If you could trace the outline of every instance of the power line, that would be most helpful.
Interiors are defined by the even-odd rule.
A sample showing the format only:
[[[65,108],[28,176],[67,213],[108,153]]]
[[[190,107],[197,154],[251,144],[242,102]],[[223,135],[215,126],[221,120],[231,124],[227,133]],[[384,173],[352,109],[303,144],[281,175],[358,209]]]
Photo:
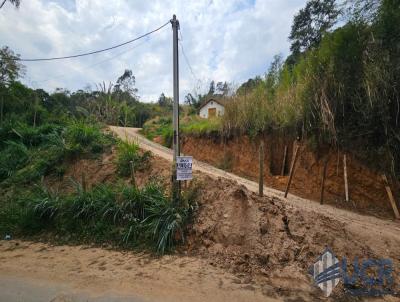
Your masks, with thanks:
[[[102,60],[90,65],[83,67],[82,70],[84,70],[92,68],[96,66],[104,63],[114,59],[127,53],[128,52],[133,50],[149,42],[151,38],[149,38],[149,39],[133,47],[123,51],[109,58]],[[56,79],[58,79],[66,77],[68,75],[63,74],[59,74],[49,79],[37,81],[34,82],[38,83],[42,83],[50,81]]]
[[[167,22],[161,26],[147,33],[133,39],[117,45],[103,49],[89,52],[85,53],[67,56],[57,57],[46,58],[28,59],[17,59],[20,61],[27,62],[46,61],[50,61],[57,60],[74,58],[86,56],[99,53],[117,48],[128,44],[138,40],[147,36],[161,29],[166,26],[171,22],[169,21]]]
[[[179,30],[180,35],[181,39],[179,39],[179,43],[181,47],[182,53],[185,61],[194,79],[195,80],[199,82],[200,82],[198,78],[196,76],[188,59],[184,50],[182,40],[183,40],[181,31]]]

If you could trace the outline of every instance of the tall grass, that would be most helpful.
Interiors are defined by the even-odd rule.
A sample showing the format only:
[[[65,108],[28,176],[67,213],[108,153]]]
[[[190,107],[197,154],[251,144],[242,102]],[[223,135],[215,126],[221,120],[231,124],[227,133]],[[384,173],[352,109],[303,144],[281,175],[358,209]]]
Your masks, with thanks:
[[[78,185],[75,193],[64,196],[40,186],[28,194],[2,208],[0,212],[0,232],[12,232],[16,235],[31,235],[49,232],[62,238],[75,238],[71,241],[82,242],[108,243],[126,247],[137,248],[149,247],[158,253],[162,254],[173,249],[176,244],[183,241],[185,228],[193,213],[194,200],[188,200],[189,208],[180,207],[173,204],[160,184],[151,183],[142,188],[138,188],[121,184],[112,186],[101,184],[86,192]]]
[[[37,127],[33,127],[20,122],[7,124],[0,128],[0,138],[4,139],[0,144],[0,185],[7,185],[19,183],[29,183],[38,179],[42,176],[57,170],[63,161],[82,155],[86,155],[91,156],[104,150],[112,145],[115,139],[110,135],[104,134],[98,124],[81,121],[72,121],[66,125],[53,124],[45,124]]]
[[[139,146],[135,142],[131,142],[125,141],[120,140],[117,145],[117,170],[121,176],[129,176],[131,172],[131,161],[135,170],[144,170],[149,166],[151,154],[148,150],[143,153],[139,150]]]

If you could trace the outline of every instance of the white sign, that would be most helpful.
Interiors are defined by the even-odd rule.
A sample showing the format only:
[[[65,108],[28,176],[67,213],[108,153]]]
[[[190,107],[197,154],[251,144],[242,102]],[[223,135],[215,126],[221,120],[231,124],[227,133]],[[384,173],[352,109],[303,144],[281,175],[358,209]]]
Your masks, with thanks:
[[[192,178],[192,163],[193,159],[192,156],[178,156],[177,159],[176,163],[177,175],[177,180],[191,180]]]

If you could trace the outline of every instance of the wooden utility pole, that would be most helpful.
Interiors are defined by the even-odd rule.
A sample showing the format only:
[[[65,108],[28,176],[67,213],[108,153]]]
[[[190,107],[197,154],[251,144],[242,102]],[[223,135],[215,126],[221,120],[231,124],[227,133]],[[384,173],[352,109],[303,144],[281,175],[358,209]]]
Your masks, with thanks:
[[[400,219],[400,217],[399,210],[398,210],[396,202],[393,195],[389,184],[387,178],[385,174],[381,174],[383,175],[381,176],[383,180],[388,197],[390,202],[396,219]]]
[[[264,143],[262,140],[259,147],[259,196],[263,196],[264,178]]]
[[[283,160],[281,169],[281,173],[282,177],[284,175],[286,163],[287,151],[288,148],[286,144],[284,148]]]
[[[321,185],[320,202],[321,206],[323,204],[324,190],[326,176],[326,172],[329,159],[330,158],[327,158],[324,163],[322,175]]]
[[[173,100],[174,98],[173,107],[173,157],[172,180],[172,193],[174,202],[179,202],[180,192],[180,184],[177,178],[177,172],[176,167],[177,157],[180,156],[179,126],[179,71],[178,42],[178,38],[179,22],[176,18],[176,15],[173,15],[173,19],[171,21],[173,32]]]
[[[289,177],[285,192],[284,197],[286,198],[288,194],[292,180],[295,168],[296,162],[297,162],[298,154],[299,147],[297,143],[296,144],[295,149],[291,164]]]

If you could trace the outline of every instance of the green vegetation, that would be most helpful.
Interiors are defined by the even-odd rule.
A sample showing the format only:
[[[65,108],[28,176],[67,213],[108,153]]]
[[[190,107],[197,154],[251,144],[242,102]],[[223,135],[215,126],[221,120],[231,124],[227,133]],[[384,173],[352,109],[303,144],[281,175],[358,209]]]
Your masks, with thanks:
[[[150,183],[141,189],[122,184],[114,185],[99,185],[86,192],[76,183],[76,192],[68,195],[61,195],[42,186],[37,186],[17,199],[2,205],[0,212],[0,230],[1,234],[10,233],[21,236],[31,235],[51,234],[62,241],[79,243],[84,242],[107,243],[128,248],[143,248],[150,247],[158,253],[162,254],[172,249],[175,244],[183,241],[185,228],[192,216],[194,209],[191,200],[187,201],[191,206],[186,208],[173,205],[161,186],[155,183]]]
[[[196,115],[188,116],[182,119],[180,125],[181,131],[183,134],[202,135],[210,135],[214,133],[219,131],[221,123],[221,119],[217,117],[208,119],[203,119]]]
[[[50,173],[62,174],[62,170],[63,162],[81,156],[92,156],[99,153],[110,146],[114,141],[113,137],[102,132],[98,124],[72,120],[63,125],[59,124],[44,124],[34,128],[34,127],[18,122],[5,124],[0,130],[0,135],[3,143],[0,144],[0,187],[6,187],[13,184],[28,184]]]
[[[117,147],[117,167],[118,171],[121,176],[129,176],[131,172],[131,161],[135,171],[140,171],[146,169],[150,163],[151,153],[148,151],[143,152],[143,154],[140,154],[139,147],[135,142],[119,141]]]
[[[155,118],[150,120],[143,125],[142,132],[148,139],[152,140],[157,137],[159,137],[162,139],[162,143],[167,147],[171,147],[173,142],[172,117],[157,117]]]
[[[96,91],[82,90],[72,93],[58,88],[52,95],[40,89],[33,90],[17,81],[24,71],[24,66],[19,64],[18,57],[8,47],[3,47],[0,52],[0,195],[0,237],[10,233],[13,237],[38,236],[36,238],[48,238],[65,243],[106,243],[127,248],[149,248],[160,254],[173,250],[174,245],[183,241],[185,228],[190,221],[192,213],[194,196],[190,191],[182,196],[182,203],[175,204],[159,183],[149,183],[142,188],[126,184],[126,177],[130,175],[132,161],[136,171],[144,169],[150,164],[150,153],[141,151],[135,143],[117,141],[104,127],[105,123],[110,124],[139,127],[154,114],[161,114],[168,110],[168,101],[163,106],[139,103],[134,86],[135,78],[128,69],[115,83],[106,87],[103,82]],[[74,179],[63,180],[63,176],[68,166],[77,160],[100,157],[104,152],[110,152],[116,144],[118,174],[116,183],[95,185],[89,190]],[[44,185],[47,179],[55,179],[74,182],[76,189],[74,193],[58,192]]]
[[[219,132],[221,128],[221,119],[217,117],[210,119],[205,119],[201,118],[195,114],[190,115],[182,116],[180,120],[180,130],[182,134],[188,134],[200,136],[205,135],[211,135]],[[167,147],[172,147],[173,132],[172,127],[172,117],[157,117],[157,118],[150,120],[144,124],[142,132],[148,139],[152,140],[159,137],[162,144]]]
[[[316,146],[324,143],[343,150],[350,150],[378,169],[400,175],[399,81],[400,52],[398,46],[400,42],[400,2],[391,0],[375,1],[350,1],[351,6],[340,13],[347,22],[333,30],[339,7],[331,0],[318,1],[310,0],[295,18],[291,33],[292,53],[284,62],[280,57],[276,57],[265,77],[252,79],[240,87],[237,94],[228,102],[223,120],[222,134],[241,132],[254,136],[259,133],[273,129],[290,128],[304,139],[314,141]]]

